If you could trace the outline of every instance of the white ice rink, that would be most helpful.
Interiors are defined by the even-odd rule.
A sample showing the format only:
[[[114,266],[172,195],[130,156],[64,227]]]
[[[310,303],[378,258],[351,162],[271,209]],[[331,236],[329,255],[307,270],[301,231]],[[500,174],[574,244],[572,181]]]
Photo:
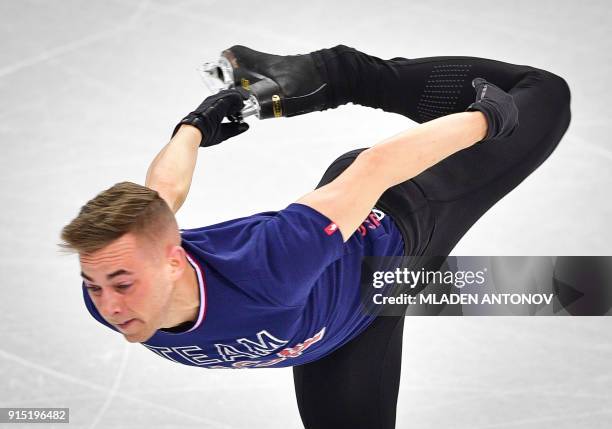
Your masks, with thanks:
[[[143,184],[148,164],[167,141],[175,124],[207,95],[195,69],[201,62],[216,59],[222,50],[237,43],[275,54],[304,53],[342,43],[382,58],[451,55],[479,56],[546,69],[565,78],[572,89],[572,123],[556,151],[537,171],[483,216],[455,248],[454,255],[612,255],[611,204],[612,154],[610,107],[612,64],[612,7],[608,1],[478,1],[284,2],[0,0],[0,275],[0,407],[70,407],[70,428],[244,428],[281,429],[301,427],[290,369],[215,371],[177,365],[125,340],[91,318],[82,301],[77,257],[58,253],[59,232],[95,194],[125,179]],[[397,428],[491,428],[611,428],[612,415],[612,319],[603,317],[508,317],[410,318],[406,320]],[[251,130],[234,140],[200,152],[190,195],[177,217],[181,228],[196,227],[268,210],[280,210],[315,186],[328,164],[344,151],[370,145],[417,124],[399,115],[352,105],[288,119],[250,120]]]

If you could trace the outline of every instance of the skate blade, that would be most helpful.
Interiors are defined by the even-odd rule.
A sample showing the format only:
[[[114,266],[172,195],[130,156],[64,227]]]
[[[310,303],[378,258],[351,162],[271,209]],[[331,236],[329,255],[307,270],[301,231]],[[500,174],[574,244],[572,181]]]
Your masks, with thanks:
[[[234,84],[233,70],[231,65],[227,58],[222,56],[216,61],[210,62],[206,62],[197,68],[203,82],[211,93],[216,93],[222,90],[233,88]]]
[[[206,62],[197,68],[203,82],[211,94],[215,94],[224,89],[230,89],[235,87],[233,70],[230,62],[226,57],[222,56],[216,61],[210,62]],[[245,118],[251,116],[256,116],[259,120],[261,108],[257,99],[254,95],[251,95],[248,100],[245,100],[243,108],[239,114],[230,116],[231,121],[241,121]]]
[[[242,122],[245,117],[254,116],[260,119],[260,113],[261,109],[259,103],[257,99],[254,95],[250,95],[249,99],[244,101],[244,107],[238,115],[229,115],[230,120],[238,122]]]

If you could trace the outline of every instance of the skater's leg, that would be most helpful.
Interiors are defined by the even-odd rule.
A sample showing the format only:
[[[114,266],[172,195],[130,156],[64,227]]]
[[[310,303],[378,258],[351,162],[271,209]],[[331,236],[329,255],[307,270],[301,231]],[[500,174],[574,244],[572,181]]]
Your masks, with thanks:
[[[332,48],[315,51],[311,54],[327,86],[327,108],[333,108],[350,102],[403,115],[419,123],[452,113],[465,111],[468,105],[475,100],[475,92],[471,82],[475,77],[482,77],[506,91],[510,91],[527,73],[539,70],[533,67],[508,63],[484,58],[464,56],[441,56],[409,59],[401,57],[385,60],[343,45]]]
[[[318,51],[313,54],[329,85],[329,107],[351,102],[404,115],[418,122],[423,122],[432,118],[462,111],[475,99],[471,81],[474,77],[483,77],[513,95],[519,111],[519,126],[511,137],[484,142],[454,154],[409,181],[418,187],[429,204],[433,214],[436,232],[432,235],[433,249],[442,253],[448,252],[480,216],[484,214],[492,205],[517,186],[551,154],[568,128],[570,120],[570,92],[567,83],[557,75],[536,68],[475,57],[433,57],[413,59],[399,58],[384,60],[339,44],[334,48]]]
[[[404,317],[379,316],[359,335],[332,353],[319,360],[293,368],[296,396],[301,417],[306,429],[336,429],[340,428],[363,429],[391,429],[395,427],[396,410],[401,371],[402,339]]]

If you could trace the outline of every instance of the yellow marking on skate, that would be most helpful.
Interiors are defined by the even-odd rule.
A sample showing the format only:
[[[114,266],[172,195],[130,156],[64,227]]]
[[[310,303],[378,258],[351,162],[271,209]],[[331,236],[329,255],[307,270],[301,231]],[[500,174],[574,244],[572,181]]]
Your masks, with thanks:
[[[282,117],[282,113],[281,100],[279,96],[277,95],[273,95],[272,98],[272,105],[273,109],[274,117]]]
[[[248,79],[242,78],[241,79],[241,85],[244,89],[249,90],[250,88],[250,81]]]

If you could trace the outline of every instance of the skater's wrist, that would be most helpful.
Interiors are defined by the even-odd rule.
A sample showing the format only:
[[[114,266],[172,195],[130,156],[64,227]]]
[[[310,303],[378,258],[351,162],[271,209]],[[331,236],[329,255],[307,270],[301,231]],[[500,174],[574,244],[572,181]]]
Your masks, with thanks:
[[[482,112],[478,111],[471,111],[469,112],[465,112],[466,117],[469,122],[468,129],[473,136],[474,144],[485,139],[488,131],[488,123],[486,117]]]
[[[519,125],[518,113],[518,109],[514,101],[513,96],[495,85],[487,81],[483,78],[476,78],[471,82],[476,91],[476,101],[468,106],[466,111],[481,111],[486,118],[488,126],[486,135],[482,140],[489,140],[502,138],[511,136]]]
[[[204,136],[200,129],[193,125],[189,124],[181,124],[176,134],[182,134],[185,138],[183,139],[185,144],[193,144],[197,143],[198,148],[200,143],[204,138]]]

